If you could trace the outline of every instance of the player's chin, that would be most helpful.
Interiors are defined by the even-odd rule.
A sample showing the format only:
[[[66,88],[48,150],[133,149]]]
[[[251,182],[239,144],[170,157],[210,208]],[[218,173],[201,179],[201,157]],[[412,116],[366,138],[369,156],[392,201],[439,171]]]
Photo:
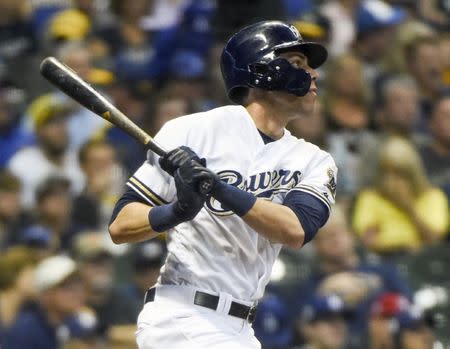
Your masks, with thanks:
[[[314,110],[316,99],[316,95],[311,93],[307,93],[304,97],[301,97],[299,101],[300,103],[300,107],[303,113],[312,113]]]

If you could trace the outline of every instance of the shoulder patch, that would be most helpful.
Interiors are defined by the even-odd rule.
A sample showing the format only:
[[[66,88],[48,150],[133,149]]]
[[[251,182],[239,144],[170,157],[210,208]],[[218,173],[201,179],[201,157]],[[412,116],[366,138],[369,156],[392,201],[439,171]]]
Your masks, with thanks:
[[[325,185],[330,191],[333,197],[334,198],[336,194],[336,177],[334,171],[330,168],[328,168],[327,171],[327,175],[329,179],[327,183]]]

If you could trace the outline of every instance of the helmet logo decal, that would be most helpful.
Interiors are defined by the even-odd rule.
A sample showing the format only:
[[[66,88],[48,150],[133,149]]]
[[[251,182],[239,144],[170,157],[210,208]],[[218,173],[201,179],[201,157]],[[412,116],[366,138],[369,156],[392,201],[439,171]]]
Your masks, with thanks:
[[[290,30],[292,31],[296,38],[300,38],[300,34],[297,28],[293,25],[289,25]]]

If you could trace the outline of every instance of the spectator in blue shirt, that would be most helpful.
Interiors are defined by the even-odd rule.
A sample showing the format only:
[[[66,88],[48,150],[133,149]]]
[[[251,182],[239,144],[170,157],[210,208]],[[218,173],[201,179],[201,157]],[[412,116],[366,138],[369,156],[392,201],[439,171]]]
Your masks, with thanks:
[[[4,338],[4,348],[13,349],[58,349],[61,345],[64,339],[59,335],[63,331],[58,331],[67,319],[78,311],[82,307],[84,300],[84,293],[77,272],[77,267],[75,262],[67,256],[58,255],[46,258],[37,265],[35,272],[35,288],[38,293],[38,300],[36,304],[25,309],[19,314],[15,322],[6,332]]]

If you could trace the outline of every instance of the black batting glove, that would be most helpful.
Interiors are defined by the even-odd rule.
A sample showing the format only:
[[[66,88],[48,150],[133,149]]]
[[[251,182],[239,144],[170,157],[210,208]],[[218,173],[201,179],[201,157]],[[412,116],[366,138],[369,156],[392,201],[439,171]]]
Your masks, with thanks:
[[[181,173],[181,167],[175,171],[174,175],[174,179],[177,192],[177,197],[178,199],[174,206],[174,211],[175,215],[184,221],[188,221],[193,219],[198,213],[202,208],[205,202],[206,198],[197,192],[190,182],[185,180]]]
[[[219,176],[215,173],[206,167],[206,161],[200,163],[194,160],[191,160],[179,168],[179,174],[182,179],[187,183],[198,193],[204,197],[210,196],[213,192],[216,185],[220,180]],[[202,185],[208,185],[208,189],[206,194],[202,189]]]
[[[186,163],[190,162],[192,160],[200,164],[206,165],[205,159],[201,159],[192,149],[186,146],[180,146],[170,151],[163,156],[160,157],[159,162],[161,168],[172,176],[174,176],[175,171]]]

